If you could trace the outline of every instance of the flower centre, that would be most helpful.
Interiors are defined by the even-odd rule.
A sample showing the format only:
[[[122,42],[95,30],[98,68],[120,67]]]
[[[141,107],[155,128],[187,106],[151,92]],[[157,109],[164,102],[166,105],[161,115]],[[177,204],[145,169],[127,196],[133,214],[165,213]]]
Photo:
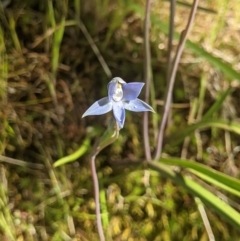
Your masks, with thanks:
[[[121,84],[118,83],[117,87],[112,97],[115,102],[116,100],[116,102],[121,100],[123,96],[123,93]]]

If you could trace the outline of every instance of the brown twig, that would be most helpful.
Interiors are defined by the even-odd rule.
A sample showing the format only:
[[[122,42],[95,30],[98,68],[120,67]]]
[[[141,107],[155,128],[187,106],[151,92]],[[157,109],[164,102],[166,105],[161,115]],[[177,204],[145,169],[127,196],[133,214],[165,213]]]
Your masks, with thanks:
[[[196,13],[198,2],[198,0],[194,0],[191,10],[186,28],[182,32],[177,50],[176,54],[171,71],[171,73],[167,88],[167,92],[165,100],[165,103],[163,111],[162,119],[160,124],[158,137],[156,154],[155,155],[155,160],[158,160],[160,157],[162,152],[163,138],[164,131],[168,117],[171,103],[173,89],[177,70],[180,60],[185,44],[186,41],[192,25],[194,21],[194,18]]]

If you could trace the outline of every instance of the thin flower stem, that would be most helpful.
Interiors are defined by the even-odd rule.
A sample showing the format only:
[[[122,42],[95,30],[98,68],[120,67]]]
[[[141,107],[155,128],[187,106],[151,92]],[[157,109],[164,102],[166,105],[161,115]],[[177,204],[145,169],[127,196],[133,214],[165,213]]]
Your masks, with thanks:
[[[171,105],[172,94],[177,70],[182,53],[184,49],[185,43],[186,41],[192,25],[194,21],[194,19],[197,9],[198,1],[200,0],[194,0],[189,17],[187,25],[185,30],[183,30],[181,36],[176,54],[171,72],[171,75],[168,84],[167,89],[167,93],[166,95],[164,108],[159,130],[156,154],[154,159],[157,160],[160,158],[162,152],[163,138],[164,131],[168,117]]]
[[[149,97],[151,80],[151,70],[150,72],[151,66],[151,57],[149,41],[149,36],[150,20],[150,16],[151,0],[147,0],[146,5],[145,15],[144,28],[144,51],[145,55],[144,72],[144,80],[146,84],[145,93],[145,101],[147,102],[149,101]],[[148,122],[148,112],[145,112],[143,118],[143,127],[144,145],[146,158],[147,160],[151,160],[152,159],[151,154],[149,141]]]
[[[95,208],[96,216],[97,226],[99,237],[101,241],[105,241],[105,238],[103,230],[102,222],[101,217],[101,213],[99,199],[99,184],[96,169],[95,165],[95,161],[96,155],[92,155],[90,160],[91,170],[94,187],[95,204]]]
[[[101,241],[105,241],[105,239],[102,222],[101,217],[101,213],[99,197],[99,185],[97,173],[95,164],[95,160],[98,154],[106,147],[111,144],[118,138],[119,134],[120,128],[117,122],[113,119],[109,122],[108,128],[103,134],[99,140],[97,140],[94,146],[90,155],[90,160],[91,172],[93,181],[94,191],[95,203],[96,209],[95,207],[97,226],[98,232],[100,240]]]

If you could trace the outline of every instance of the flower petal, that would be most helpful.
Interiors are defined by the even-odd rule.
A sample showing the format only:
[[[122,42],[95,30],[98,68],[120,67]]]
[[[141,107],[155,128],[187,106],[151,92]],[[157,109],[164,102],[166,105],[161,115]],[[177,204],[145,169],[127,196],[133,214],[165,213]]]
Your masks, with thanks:
[[[110,111],[111,109],[112,111],[112,103],[113,102],[109,101],[108,97],[105,97],[97,101],[91,106],[87,109],[87,110],[82,116],[82,118],[86,116],[93,115],[99,115],[104,114]]]
[[[143,101],[137,98],[137,99],[127,102],[124,102],[123,104],[125,109],[135,112],[149,111],[156,112],[153,109],[153,108]]]
[[[139,95],[143,86],[144,86],[144,83],[138,82],[132,82],[134,83],[129,83],[123,84],[122,88],[123,90],[123,100],[126,101],[130,101],[136,99]]]
[[[118,101],[120,102],[113,102],[113,113],[116,120],[121,128],[123,128],[125,120],[125,109],[124,109],[122,101]]]

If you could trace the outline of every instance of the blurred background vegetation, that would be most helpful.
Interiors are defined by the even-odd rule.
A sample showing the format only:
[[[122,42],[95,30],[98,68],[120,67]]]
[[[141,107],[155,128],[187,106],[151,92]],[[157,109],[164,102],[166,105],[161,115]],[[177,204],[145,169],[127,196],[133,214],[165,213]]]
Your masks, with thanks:
[[[143,81],[144,52],[143,47],[143,26],[145,1],[141,0],[52,0],[2,0],[0,4],[0,175],[0,240],[99,240],[96,229],[93,187],[87,156],[95,139],[105,131],[110,115],[96,116],[81,119],[83,112],[95,101],[107,94],[106,86],[112,77],[118,76],[127,81]],[[200,131],[196,126],[192,131],[193,135],[186,137],[189,133],[184,133],[185,127],[199,120],[219,98],[223,100],[220,105],[211,115],[216,119],[239,121],[240,108],[239,85],[240,53],[239,49],[240,29],[240,2],[236,0],[202,0],[198,9],[196,19],[178,69],[174,91],[171,115],[166,132],[166,140],[163,151],[163,156],[175,156],[194,160],[234,177],[239,178],[239,131],[231,132],[213,124]],[[126,123],[117,141],[99,155],[96,162],[101,190],[100,194],[104,225],[107,229],[107,240],[177,240],[209,240],[195,199],[182,188],[152,171],[147,171],[144,161],[142,130],[142,113],[127,113]],[[151,104],[161,113],[166,86],[167,43],[168,36],[169,1],[154,0],[152,4],[150,42],[151,46],[153,83]],[[226,222],[222,217],[206,207],[206,211],[216,240],[239,240],[240,231]],[[186,24],[192,0],[177,1],[175,21],[176,33],[180,33]],[[195,178],[202,185],[240,211],[239,198],[233,197]],[[58,168],[52,167],[55,161],[76,151],[81,147],[78,160]],[[153,149],[156,141],[157,130],[154,119],[149,127]],[[177,140],[171,134],[176,133],[183,130]],[[177,34],[173,43],[175,51],[178,41]],[[160,119],[160,113],[154,117]]]

